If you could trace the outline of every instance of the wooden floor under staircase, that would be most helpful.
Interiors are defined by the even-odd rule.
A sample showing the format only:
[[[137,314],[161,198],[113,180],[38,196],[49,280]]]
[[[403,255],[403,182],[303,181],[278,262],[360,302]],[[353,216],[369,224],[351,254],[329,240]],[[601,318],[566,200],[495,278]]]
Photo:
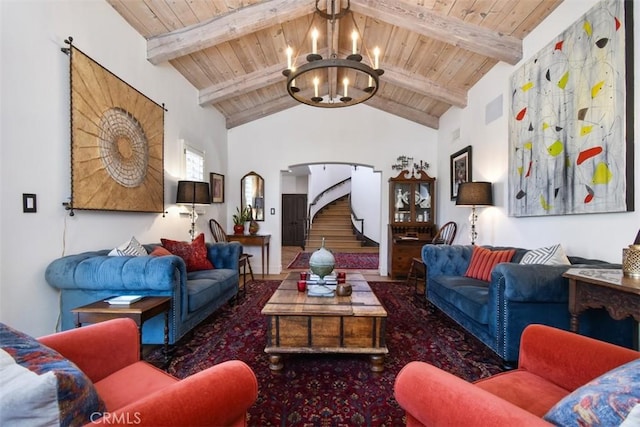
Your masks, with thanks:
[[[323,237],[325,240],[325,247],[335,252],[358,253],[379,253],[379,247],[364,246],[355,233],[352,226],[349,202],[346,196],[326,206],[316,215],[311,226],[306,243],[305,251],[314,251],[321,247]]]

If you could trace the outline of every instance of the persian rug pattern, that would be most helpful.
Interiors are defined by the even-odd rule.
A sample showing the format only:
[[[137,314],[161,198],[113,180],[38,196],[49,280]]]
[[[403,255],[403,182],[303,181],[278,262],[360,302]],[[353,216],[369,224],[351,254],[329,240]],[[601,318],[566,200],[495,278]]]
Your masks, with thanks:
[[[378,269],[379,265],[379,253],[356,253],[334,252],[333,254],[336,262],[335,268],[342,269],[352,269],[365,270]],[[312,252],[301,252],[296,255],[294,260],[288,265],[287,269],[300,269],[309,268],[309,262]]]
[[[437,309],[425,302],[424,297],[414,295],[413,287],[403,282],[369,282],[372,288],[388,312],[386,341],[389,351],[382,374],[371,372],[368,355],[301,354],[284,356],[284,369],[276,373],[270,371],[264,348],[266,340],[266,320],[259,312],[280,282],[279,281],[254,281],[248,284],[248,293],[235,306],[225,305],[176,344],[173,358],[167,370],[173,375],[183,378],[226,360],[239,359],[250,365],[258,378],[259,394],[257,401],[249,410],[249,426],[391,426],[404,425],[404,413],[393,397],[393,385],[397,374],[406,363],[415,360],[428,362],[469,381],[473,381],[502,371],[500,360],[487,348]],[[161,349],[150,353],[149,359],[162,361]]]

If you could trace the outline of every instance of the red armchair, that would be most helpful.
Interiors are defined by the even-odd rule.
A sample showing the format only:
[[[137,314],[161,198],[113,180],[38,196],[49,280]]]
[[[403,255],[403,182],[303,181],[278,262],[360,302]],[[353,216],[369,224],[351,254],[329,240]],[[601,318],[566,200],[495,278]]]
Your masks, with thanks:
[[[468,425],[489,427],[524,425],[529,426],[552,425],[541,419],[553,405],[577,388],[608,371],[640,357],[638,352],[565,331],[542,325],[530,325],[522,333],[518,369],[499,374],[472,384],[424,362],[412,362],[406,365],[397,376],[395,384],[395,398],[406,413],[406,426],[451,426]]]
[[[145,362],[140,360],[138,328],[132,319],[116,319],[39,338],[40,342],[54,349],[73,362],[91,379],[109,411],[91,424],[120,425],[181,426],[188,425],[245,426],[247,409],[256,401],[258,391],[257,380],[251,368],[241,361],[228,361],[209,368],[184,379],[180,380]]]

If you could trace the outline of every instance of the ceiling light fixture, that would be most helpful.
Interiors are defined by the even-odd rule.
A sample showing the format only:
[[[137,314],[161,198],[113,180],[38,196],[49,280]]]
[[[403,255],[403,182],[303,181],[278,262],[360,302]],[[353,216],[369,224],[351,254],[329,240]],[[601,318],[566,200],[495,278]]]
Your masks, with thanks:
[[[287,68],[282,72],[287,78],[287,93],[298,102],[313,106],[328,108],[344,107],[358,104],[371,98],[377,91],[379,87],[379,78],[384,72],[379,66],[380,50],[376,47],[373,51],[373,61],[369,61],[374,67],[362,62],[363,57],[358,51],[358,41],[362,39],[356,23],[350,8],[350,0],[347,0],[347,7],[336,13],[336,0],[330,0],[330,11],[321,11],[318,5],[320,0],[316,0],[316,11],[309,27],[313,26],[316,16],[328,20],[331,25],[327,26],[330,32],[327,36],[330,48],[329,58],[325,59],[318,52],[318,42],[319,34],[315,26],[311,31],[312,52],[306,56],[307,63],[296,65],[297,56],[291,47],[287,47]],[[336,31],[336,21],[347,15],[351,15],[353,23],[353,30],[351,34],[351,53],[344,59],[338,58],[337,46],[334,46],[333,39],[337,42]],[[360,50],[366,50],[363,41]]]

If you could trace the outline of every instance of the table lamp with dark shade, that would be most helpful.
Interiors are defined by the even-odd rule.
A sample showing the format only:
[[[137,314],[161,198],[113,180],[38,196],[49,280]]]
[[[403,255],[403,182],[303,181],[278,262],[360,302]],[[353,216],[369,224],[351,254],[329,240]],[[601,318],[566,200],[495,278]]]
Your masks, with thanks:
[[[476,206],[489,206],[493,205],[492,188],[492,184],[489,182],[467,182],[459,185],[456,201],[456,206],[471,206],[472,212],[469,218],[471,223],[471,230],[470,234],[471,240],[471,244],[475,246],[475,241],[477,237],[476,227],[475,227],[477,219],[476,210]]]
[[[192,242],[195,237],[195,224],[198,216],[195,210],[195,205],[210,204],[211,202],[209,187],[209,183],[196,181],[179,181],[178,186],[176,200],[176,204],[191,204],[191,210],[190,214],[191,224],[190,235]]]

